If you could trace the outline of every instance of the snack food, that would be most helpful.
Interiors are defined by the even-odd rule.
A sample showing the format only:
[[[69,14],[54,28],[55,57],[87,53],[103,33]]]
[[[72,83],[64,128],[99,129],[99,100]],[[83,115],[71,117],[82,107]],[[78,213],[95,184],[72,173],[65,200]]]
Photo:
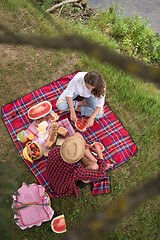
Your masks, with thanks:
[[[60,145],[58,146],[62,145],[62,144],[64,141],[65,140],[61,138],[57,138],[56,145]]]
[[[52,149],[47,149],[47,147],[44,151],[44,156],[46,156],[47,158],[49,151]]]
[[[59,127],[57,132],[59,136],[60,135],[64,137],[67,135],[68,130],[67,129],[63,127]]]
[[[58,114],[52,111],[46,116],[50,119],[50,120],[54,122],[58,120],[59,118],[59,116],[57,115]]]
[[[39,123],[37,128],[39,132],[45,132],[47,127],[48,127],[48,122],[46,121],[41,121],[43,122]]]
[[[56,142],[57,136],[57,134],[58,136],[57,131],[59,127],[59,123],[57,122],[53,122],[50,128],[50,131],[48,139],[45,145],[46,148],[51,148],[54,143]]]
[[[82,132],[83,132],[87,129],[86,128],[87,119],[84,119],[78,118],[76,122],[75,121],[75,126],[77,129],[78,130]]]

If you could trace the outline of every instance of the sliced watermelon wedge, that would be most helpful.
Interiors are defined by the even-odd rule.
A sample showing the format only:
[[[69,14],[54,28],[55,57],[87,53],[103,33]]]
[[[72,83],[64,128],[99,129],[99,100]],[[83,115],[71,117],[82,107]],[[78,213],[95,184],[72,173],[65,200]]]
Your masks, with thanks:
[[[105,148],[102,143],[98,142],[94,142],[93,144],[87,144],[86,142],[85,147],[87,148],[91,148],[96,144],[98,144],[100,146],[102,153],[105,149]]]
[[[64,215],[61,215],[56,217],[52,220],[51,225],[51,229],[56,233],[63,233],[67,231],[66,228],[66,224],[65,220]]]
[[[102,153],[105,149],[105,148],[102,143],[98,142],[95,142],[91,145],[93,146],[97,144],[100,146]]]
[[[82,132],[86,131],[86,127],[87,119],[78,118],[75,123],[75,126],[77,129],[78,130],[81,132]]]

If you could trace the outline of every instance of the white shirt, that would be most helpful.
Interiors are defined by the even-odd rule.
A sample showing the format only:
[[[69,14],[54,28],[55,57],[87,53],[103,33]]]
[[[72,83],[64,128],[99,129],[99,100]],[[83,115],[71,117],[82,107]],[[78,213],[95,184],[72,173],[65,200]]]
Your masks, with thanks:
[[[90,98],[88,97],[93,96],[95,98],[96,102],[96,106],[99,107],[103,107],[105,99],[105,95],[102,97],[98,98],[93,95],[89,89],[85,86],[84,77],[87,73],[88,72],[78,72],[74,77],[69,83],[66,89],[65,90],[65,96],[68,97],[73,97],[74,92],[77,95],[81,96],[85,98]]]

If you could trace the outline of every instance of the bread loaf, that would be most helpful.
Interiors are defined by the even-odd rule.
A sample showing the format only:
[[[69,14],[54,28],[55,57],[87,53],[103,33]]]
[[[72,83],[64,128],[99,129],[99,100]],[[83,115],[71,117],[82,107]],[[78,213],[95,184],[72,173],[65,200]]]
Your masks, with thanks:
[[[46,148],[51,148],[56,141],[58,133],[57,135],[57,131],[59,127],[59,123],[57,122],[53,122],[50,128],[50,131],[48,139],[45,145]]]
[[[59,138],[57,138],[56,145],[60,145],[59,146],[63,144],[61,143],[63,143],[65,139]]]
[[[57,132],[59,136],[60,135],[64,137],[67,135],[68,130],[67,129],[63,127],[59,127]]]

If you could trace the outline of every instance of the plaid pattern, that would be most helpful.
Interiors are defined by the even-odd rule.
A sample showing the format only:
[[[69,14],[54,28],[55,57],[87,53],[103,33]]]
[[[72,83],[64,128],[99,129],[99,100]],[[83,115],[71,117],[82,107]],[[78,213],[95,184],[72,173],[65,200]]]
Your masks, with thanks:
[[[46,148],[45,145],[47,141],[47,139],[45,140],[41,143],[39,139],[38,133],[39,133],[36,127],[35,126],[35,122],[34,120],[26,130],[25,133],[27,137],[31,134],[34,134],[34,141],[42,145],[43,151]],[[74,132],[75,134],[75,132],[69,120],[67,119],[69,118],[66,118],[59,121],[58,120],[60,128],[61,127],[65,127],[68,131],[67,134],[65,138],[63,136],[63,139],[65,139],[72,135]],[[48,133],[49,135],[49,130],[51,126],[51,122],[48,118],[48,126],[47,131],[48,129]]]
[[[88,144],[98,141],[102,143],[105,147],[104,156],[104,160],[108,163],[114,163],[114,168],[117,167],[132,157],[137,151],[136,145],[130,136],[128,132],[124,127],[116,116],[107,104],[105,102],[104,109],[104,114],[103,118],[95,121],[94,125],[85,131],[83,135]],[[32,122],[27,115],[29,108],[42,101],[47,100],[51,102],[54,111],[58,114],[60,113],[56,108],[56,102],[59,96],[67,86],[68,82],[74,77],[77,72],[70,75],[62,77],[62,78],[30,93],[19,99],[2,107],[1,109],[3,117],[4,122],[20,154],[23,158],[22,152],[24,147],[17,139],[17,134],[22,130],[27,129]],[[57,197],[50,188],[48,182],[46,179],[46,166],[47,158],[43,156],[41,159],[32,164],[28,160],[23,159],[24,161],[36,177],[39,183],[44,187],[51,197]],[[60,121],[66,118],[70,120],[69,113],[65,113],[60,116]],[[81,117],[78,113],[78,117]]]
[[[66,162],[61,158],[60,151],[60,147],[56,146],[53,150],[49,152],[48,158],[48,162],[46,168],[47,178],[50,184],[50,186],[53,190],[59,197],[66,196],[71,194],[75,194],[78,198],[78,191],[80,190],[76,185],[76,180],[87,180],[94,181],[99,180],[105,178],[106,174],[105,168],[106,164],[103,160],[99,160],[98,162],[99,166],[99,170],[93,170],[85,169],[83,165],[81,164],[70,164]]]
[[[105,179],[104,179],[100,181],[93,182],[93,187],[92,191],[93,195],[107,194],[110,193],[111,189],[110,176],[106,176]]]

